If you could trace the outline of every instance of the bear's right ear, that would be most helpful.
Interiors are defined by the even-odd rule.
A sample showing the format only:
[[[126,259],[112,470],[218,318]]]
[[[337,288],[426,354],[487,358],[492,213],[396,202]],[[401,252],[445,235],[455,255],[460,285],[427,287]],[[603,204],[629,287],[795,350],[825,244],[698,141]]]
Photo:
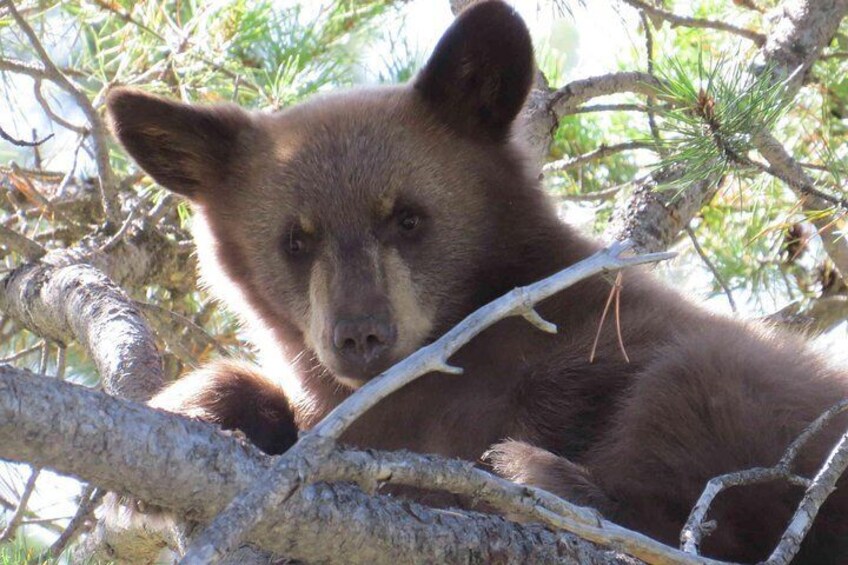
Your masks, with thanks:
[[[458,16],[441,38],[427,63],[416,79],[413,86],[437,115],[455,129],[466,135],[500,141],[509,133],[511,125],[521,109],[531,87],[535,65],[531,38],[524,22],[514,9],[500,1],[489,0],[473,4]]]
[[[235,105],[212,106],[208,107],[188,105],[127,88],[116,88],[109,93],[106,102],[111,129],[122,145],[141,167],[159,184],[172,191],[193,199],[202,198],[204,192],[216,190],[228,176],[243,133],[252,126],[250,115]]]

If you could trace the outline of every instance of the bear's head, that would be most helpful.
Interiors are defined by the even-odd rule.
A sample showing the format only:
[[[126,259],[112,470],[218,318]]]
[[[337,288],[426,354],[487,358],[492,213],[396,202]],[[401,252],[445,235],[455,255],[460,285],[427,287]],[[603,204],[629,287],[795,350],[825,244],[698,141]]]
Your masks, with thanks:
[[[275,332],[290,356],[312,352],[338,381],[354,388],[448,329],[457,320],[515,283],[498,265],[509,265],[511,255],[522,253],[510,228],[528,210],[543,210],[539,217],[553,217],[511,132],[531,85],[534,67],[531,39],[523,22],[511,8],[497,0],[476,4],[459,16],[440,41],[428,63],[411,84],[324,95],[277,113],[251,113],[234,106],[205,107],[183,104],[123,88],[113,90],[106,101],[113,132],[139,165],[163,186],[188,198],[196,212],[194,225],[204,278],[223,300],[245,306]]]

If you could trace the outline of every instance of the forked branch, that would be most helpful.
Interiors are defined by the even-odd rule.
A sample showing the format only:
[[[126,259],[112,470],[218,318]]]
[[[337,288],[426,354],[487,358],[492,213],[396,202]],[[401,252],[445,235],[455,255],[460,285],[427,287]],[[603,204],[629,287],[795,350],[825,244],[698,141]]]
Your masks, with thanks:
[[[726,474],[710,480],[693,509],[681,533],[681,547],[686,552],[697,556],[701,541],[710,528],[706,527],[706,517],[712,503],[718,494],[730,487],[755,484],[781,480],[805,487],[806,491],[789,525],[765,565],[786,565],[796,555],[821,506],[835,487],[837,481],[848,466],[848,431],[843,435],[813,480],[795,474],[793,468],[796,458],[805,445],[839,415],[848,410],[848,398],[829,409],[814,421],[791,443],[778,463],[774,467],[750,469]]]

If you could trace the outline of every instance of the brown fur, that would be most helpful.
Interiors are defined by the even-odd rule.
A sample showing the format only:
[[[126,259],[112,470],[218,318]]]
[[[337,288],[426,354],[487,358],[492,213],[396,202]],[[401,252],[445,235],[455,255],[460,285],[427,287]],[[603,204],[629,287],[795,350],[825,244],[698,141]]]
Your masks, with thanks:
[[[239,429],[268,452],[282,452],[294,441],[296,429],[307,429],[367,379],[444,332],[470,312],[516,286],[529,283],[583,259],[598,248],[558,220],[512,135],[513,123],[529,90],[533,67],[530,39],[521,20],[501,2],[482,2],[461,15],[446,34],[414,84],[324,96],[276,114],[250,114],[237,109],[185,106],[121,88],[107,100],[113,129],[125,147],[156,180],[191,199],[204,279],[221,298],[247,319],[264,354],[265,378],[243,367],[220,365],[173,385],[155,400],[156,405]],[[362,447],[430,452],[477,461],[490,449],[495,471],[598,508],[611,518],[672,544],[706,480],[723,472],[775,463],[790,441],[817,415],[848,394],[845,372],[830,368],[797,337],[707,314],[637,269],[625,273],[621,307],[623,338],[631,363],[624,362],[611,324],[602,331],[594,363],[588,356],[611,284],[599,276],[542,303],[540,313],[560,328],[558,335],[543,334],[520,318],[501,321],[460,350],[450,362],[466,369],[462,376],[428,374],[379,404],[351,428],[344,441]],[[708,555],[750,561],[765,557],[799,496],[789,487],[771,485],[731,490],[710,514],[720,525],[704,546]],[[846,495],[838,490],[805,547],[807,563],[844,562],[848,527]],[[363,336],[381,343],[380,356],[352,365],[333,338],[342,322],[358,324]],[[807,473],[819,464],[833,433],[804,455]]]

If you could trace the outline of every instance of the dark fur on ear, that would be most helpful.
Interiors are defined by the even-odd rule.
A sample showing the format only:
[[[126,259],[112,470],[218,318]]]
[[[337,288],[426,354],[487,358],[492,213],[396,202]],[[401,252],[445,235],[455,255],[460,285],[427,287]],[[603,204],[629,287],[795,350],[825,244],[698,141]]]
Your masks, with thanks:
[[[486,1],[472,5],[460,15],[442,37],[426,65],[415,80],[414,86],[437,115],[463,134],[496,141],[502,140],[509,132],[510,126],[521,109],[532,84],[534,65],[533,47],[528,30],[519,15],[508,5],[500,1]]]
[[[184,104],[128,88],[116,88],[109,93],[106,102],[111,129],[120,142],[142,168],[161,185],[173,191],[192,198],[200,197],[202,192],[212,190],[227,178],[244,131],[251,127],[251,117],[234,104],[206,107]]]

